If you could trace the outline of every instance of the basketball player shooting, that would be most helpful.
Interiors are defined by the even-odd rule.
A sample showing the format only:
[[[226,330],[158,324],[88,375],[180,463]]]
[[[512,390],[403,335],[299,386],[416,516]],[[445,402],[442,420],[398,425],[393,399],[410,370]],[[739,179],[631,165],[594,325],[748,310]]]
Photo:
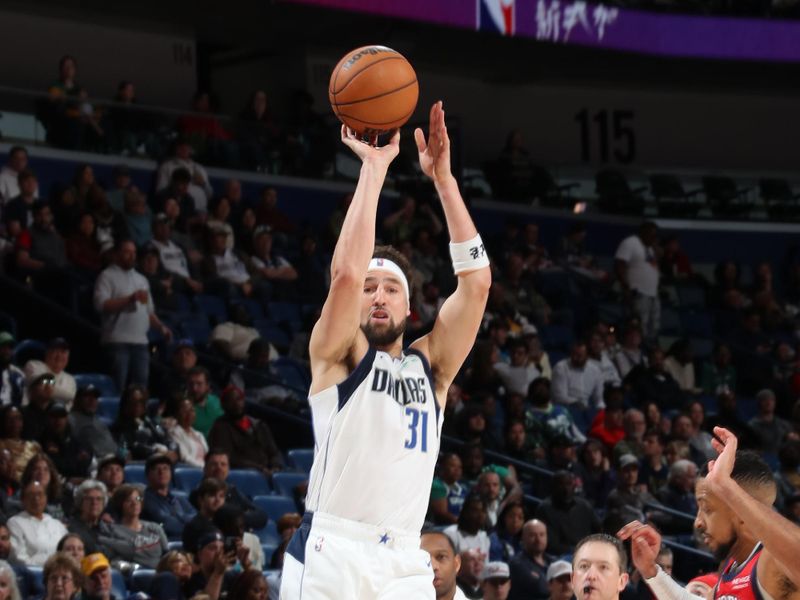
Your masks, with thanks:
[[[451,241],[450,251],[458,281],[456,291],[444,302],[431,332],[404,349],[403,336],[409,311],[408,264],[400,253],[390,247],[375,247],[376,213],[381,189],[390,163],[399,154],[399,131],[381,148],[360,141],[355,133],[343,127],[341,139],[362,161],[360,177],[332,258],[330,291],[310,340],[312,381],[309,399],[313,419],[315,450],[303,522],[287,547],[280,594],[283,600],[356,599],[400,600],[434,598],[433,575],[429,554],[420,549],[420,536],[439,448],[446,392],[473,345],[482,318],[491,281],[488,257],[450,170],[450,145],[441,101],[431,107],[428,140],[419,128],[414,132],[422,171],[432,179],[443,207]]]
[[[698,512],[694,523],[705,543],[720,561],[724,561],[719,581],[710,596],[716,600],[800,600],[800,528],[771,509],[777,493],[771,470],[757,454],[750,452],[737,452],[737,439],[730,431],[716,426],[713,446],[720,456],[709,462],[707,474],[695,483]],[[617,535],[622,539],[631,539],[633,562],[658,600],[698,600],[692,595],[673,580],[656,565],[655,560],[661,546],[661,535],[651,526],[635,521],[625,526]]]

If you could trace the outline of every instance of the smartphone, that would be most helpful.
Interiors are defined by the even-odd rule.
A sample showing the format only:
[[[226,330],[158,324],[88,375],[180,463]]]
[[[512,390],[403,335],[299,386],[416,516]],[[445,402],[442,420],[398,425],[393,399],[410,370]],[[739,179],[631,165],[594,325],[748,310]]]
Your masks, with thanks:
[[[236,546],[237,538],[233,536],[226,536],[224,540],[224,553],[228,554],[236,551]]]

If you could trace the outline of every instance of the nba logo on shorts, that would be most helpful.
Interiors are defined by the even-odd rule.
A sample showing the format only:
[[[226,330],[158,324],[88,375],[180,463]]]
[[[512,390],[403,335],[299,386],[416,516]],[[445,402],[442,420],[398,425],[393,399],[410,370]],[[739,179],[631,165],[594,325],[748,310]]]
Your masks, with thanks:
[[[510,36],[515,34],[515,0],[476,0],[477,4],[477,30],[484,31]]]

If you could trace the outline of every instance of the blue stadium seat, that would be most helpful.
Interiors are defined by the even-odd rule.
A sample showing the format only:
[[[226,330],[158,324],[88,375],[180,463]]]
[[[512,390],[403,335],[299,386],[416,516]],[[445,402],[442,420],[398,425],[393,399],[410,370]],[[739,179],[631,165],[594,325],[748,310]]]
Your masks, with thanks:
[[[120,400],[120,396],[101,396],[99,399],[97,414],[99,417],[107,419],[112,422],[116,420],[119,410]]]
[[[168,550],[171,551],[175,550],[176,551],[181,551],[183,550],[183,546],[182,541],[169,541],[168,544]]]
[[[573,332],[567,327],[559,325],[544,325],[539,328],[539,334],[543,347],[547,350],[558,350],[569,353],[574,337]]]
[[[686,284],[688,285],[679,285],[676,289],[680,306],[685,309],[698,309],[702,310],[706,308],[706,296],[705,289],[698,285]]]
[[[260,319],[253,322],[253,327],[257,330],[262,338],[272,343],[280,348],[286,348],[290,345],[290,340],[287,334],[276,322],[269,319]]]
[[[145,466],[143,463],[136,463],[134,464],[127,464],[124,468],[124,482],[132,484],[142,484],[146,485]]]
[[[142,592],[146,593],[149,591],[150,585],[156,574],[156,570],[141,568],[133,571],[131,578],[131,591],[136,592]]]
[[[294,498],[294,488],[298,485],[307,481],[309,476],[305,473],[278,472],[273,474],[272,483],[277,493],[288,498]]]
[[[237,301],[244,306],[253,321],[265,318],[265,315],[263,307],[260,302],[252,299],[242,299],[244,300]]]
[[[257,496],[252,500],[258,507],[266,512],[270,521],[276,522],[282,516],[287,513],[294,513],[298,512],[297,506],[292,499],[280,496]]]
[[[228,483],[236,486],[242,493],[251,498],[260,495],[267,495],[271,493],[270,487],[268,482],[264,475],[260,472],[255,470],[234,469],[229,472]]]
[[[295,303],[285,302],[270,302],[268,308],[270,317],[275,321],[279,323],[287,323],[292,331],[299,331],[302,327],[302,317],[299,305]]]
[[[265,527],[253,532],[259,539],[262,544],[280,544],[281,539],[277,529],[276,521],[272,519],[269,519]],[[273,496],[267,496],[268,498]],[[267,562],[269,559],[267,556]]]
[[[75,380],[78,387],[93,385],[99,390],[102,396],[118,396],[119,393],[113,380],[109,375],[100,373],[80,373],[74,375]]]
[[[294,359],[287,357],[279,357],[271,362],[271,366],[275,369],[283,383],[290,387],[307,392],[310,386],[310,375],[307,368]]]
[[[707,312],[684,312],[682,315],[683,328],[687,336],[708,339],[713,338],[713,325],[711,317]]]
[[[288,451],[287,456],[288,465],[297,471],[303,472],[307,474],[309,473],[313,462],[313,449],[293,449]]]
[[[188,501],[189,497],[189,492],[182,490],[172,488],[170,491],[174,497],[178,498],[182,498]]]
[[[201,313],[197,315],[187,315],[179,322],[179,327],[182,337],[191,339],[198,344],[205,345],[210,335],[211,331],[207,317]]]
[[[43,567],[35,566],[27,566],[26,568],[29,570],[34,580],[37,584],[40,589],[44,589],[43,582]]]
[[[178,467],[174,470],[173,483],[176,488],[186,492],[190,492],[195,489],[203,478],[203,469],[196,467],[190,467]]]
[[[279,544],[264,543],[266,544],[262,544],[262,550],[264,554],[264,560],[265,564],[269,565],[271,561],[272,556],[277,549]]]
[[[680,316],[676,310],[667,307],[662,310],[661,316],[660,333],[663,335],[674,336],[678,336],[682,335],[682,325]]]
[[[197,311],[204,314],[218,324],[228,320],[228,312],[224,301],[220,298],[216,296],[204,294],[199,294],[194,297],[194,304]]]
[[[29,360],[43,360],[46,348],[45,344],[38,340],[30,339],[26,339],[21,341],[15,346],[13,356],[13,362],[21,367]]]
[[[710,358],[713,350],[713,341],[709,339],[695,338],[690,338],[690,348],[695,359],[703,360]]]
[[[120,598],[127,598],[128,594],[127,589],[124,578],[121,572],[115,569],[112,569],[112,592],[115,597]]]

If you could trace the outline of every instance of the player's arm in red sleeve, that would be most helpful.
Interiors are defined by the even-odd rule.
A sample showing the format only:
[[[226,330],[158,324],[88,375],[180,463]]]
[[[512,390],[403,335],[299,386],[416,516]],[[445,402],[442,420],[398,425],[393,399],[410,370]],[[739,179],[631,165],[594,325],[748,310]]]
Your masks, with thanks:
[[[797,598],[800,594],[800,528],[773,510],[772,506],[751,495],[731,478],[738,442],[732,432],[720,427],[715,427],[714,432],[721,442],[713,438],[712,443],[719,456],[709,463],[709,474],[705,479],[715,496],[725,502],[730,509],[743,521],[750,531],[758,533],[758,537],[765,549],[759,560],[759,581],[772,598],[787,597]],[[795,586],[794,592],[788,596],[780,580],[780,575]],[[776,576],[771,577],[762,577],[762,573],[772,571]]]
[[[314,383],[312,388],[323,383],[325,374],[335,365],[343,363],[350,354],[366,353],[367,341],[360,332],[360,310],[364,281],[375,243],[376,215],[380,192],[390,163],[398,155],[400,134],[398,130],[387,145],[377,148],[359,140],[354,133],[342,126],[342,140],[362,161],[358,183],[350,206],[348,210],[332,257],[330,289],[319,319],[312,330],[309,349]],[[355,348],[356,343],[364,348]]]
[[[457,274],[458,283],[455,292],[444,302],[430,333],[413,344],[427,355],[436,376],[437,398],[444,399],[446,391],[472,348],[483,316],[491,282],[490,268],[487,264],[479,268],[463,271]],[[445,123],[445,117],[441,102],[436,102],[431,109],[427,144],[421,129],[416,129],[415,134],[422,169],[433,181],[443,207],[451,242],[455,244],[476,239],[478,233],[466,207],[450,168],[450,143]],[[481,244],[475,248],[476,256],[485,256],[485,250]]]

